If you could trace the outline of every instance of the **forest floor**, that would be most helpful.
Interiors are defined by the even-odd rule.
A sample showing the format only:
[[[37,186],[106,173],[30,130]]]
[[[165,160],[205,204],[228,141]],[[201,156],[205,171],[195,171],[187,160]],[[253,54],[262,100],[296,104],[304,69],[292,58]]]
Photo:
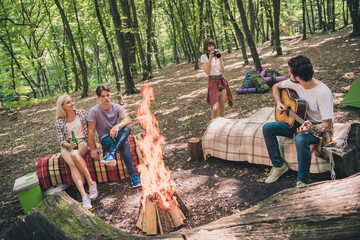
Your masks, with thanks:
[[[264,184],[269,167],[249,164],[242,162],[231,162],[213,158],[203,162],[190,161],[187,146],[188,139],[202,136],[211,117],[209,105],[205,101],[207,90],[207,78],[202,70],[194,70],[193,64],[185,62],[159,70],[154,74],[154,78],[144,82],[136,80],[139,91],[145,84],[153,87],[156,102],[151,109],[158,120],[161,134],[167,138],[164,147],[164,163],[171,171],[182,199],[192,213],[182,229],[192,228],[241,211],[286,188],[294,187],[297,173],[291,170],[273,184]],[[12,190],[15,179],[28,173],[36,171],[36,163],[47,154],[58,152],[59,146],[55,129],[55,98],[19,109],[5,110],[0,113],[0,239],[4,236],[5,231],[23,214],[20,204]],[[288,78],[288,59],[300,54],[310,58],[315,68],[315,77],[330,87],[334,96],[335,122],[347,122],[360,121],[360,109],[339,104],[357,77],[360,73],[360,39],[349,37],[350,29],[344,29],[334,33],[310,35],[306,41],[295,38],[282,41],[283,56],[277,57],[269,43],[259,44],[257,48],[264,69],[272,68]],[[92,212],[101,219],[121,230],[130,233],[139,233],[135,226],[142,189],[132,189],[129,178],[118,182],[98,183],[99,196],[93,203]],[[254,70],[253,64],[243,66],[241,52],[237,50],[229,54],[223,51],[223,56],[225,67],[225,75],[231,87],[234,103],[233,108],[226,106],[225,113],[227,118],[246,118],[261,108],[274,106],[272,93],[236,95],[235,90],[240,87],[246,73]],[[125,97],[125,108],[133,120],[132,134],[141,133],[142,129],[136,118],[137,108],[142,98],[141,93]],[[93,88],[88,98],[80,99],[81,92],[71,93],[77,107],[89,111],[97,102]],[[67,192],[80,202],[80,195],[72,187]],[[311,181],[316,182],[328,178],[329,174],[318,176],[312,176]],[[115,92],[115,85],[111,83],[111,87]]]

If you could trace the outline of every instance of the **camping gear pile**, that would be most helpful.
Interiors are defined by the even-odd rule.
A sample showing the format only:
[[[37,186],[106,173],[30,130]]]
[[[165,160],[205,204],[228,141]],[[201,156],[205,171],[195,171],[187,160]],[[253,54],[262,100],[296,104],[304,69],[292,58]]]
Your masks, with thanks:
[[[253,93],[258,92],[263,93],[269,91],[274,84],[281,81],[285,80],[285,77],[280,75],[276,70],[272,69],[266,69],[268,70],[260,71],[255,71],[247,73],[243,83],[242,87],[236,90],[237,95],[238,94],[249,93]]]

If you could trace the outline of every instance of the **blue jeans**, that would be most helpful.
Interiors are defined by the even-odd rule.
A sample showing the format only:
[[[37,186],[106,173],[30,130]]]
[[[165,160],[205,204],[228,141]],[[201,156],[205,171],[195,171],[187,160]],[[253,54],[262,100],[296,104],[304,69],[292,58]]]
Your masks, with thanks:
[[[263,133],[269,156],[271,160],[274,167],[281,167],[284,162],[281,156],[278,143],[277,136],[282,136],[292,138],[296,131],[296,130],[289,128],[286,123],[280,122],[272,122],[270,123],[266,123],[263,127]],[[300,133],[295,136],[295,145],[297,150],[298,170],[298,176],[297,180],[305,183],[309,183],[310,178],[310,174],[311,154],[310,145],[318,143],[320,139],[314,136],[310,131],[306,133]]]
[[[127,168],[130,176],[138,175],[137,174],[136,169],[135,169],[132,156],[131,154],[130,145],[127,139],[130,134],[131,130],[131,126],[125,126],[125,127],[119,130],[116,139],[116,143],[113,142],[109,136],[104,137],[101,141],[101,143],[103,150],[110,152],[108,153],[112,153],[115,155],[118,150],[120,150],[122,157]]]

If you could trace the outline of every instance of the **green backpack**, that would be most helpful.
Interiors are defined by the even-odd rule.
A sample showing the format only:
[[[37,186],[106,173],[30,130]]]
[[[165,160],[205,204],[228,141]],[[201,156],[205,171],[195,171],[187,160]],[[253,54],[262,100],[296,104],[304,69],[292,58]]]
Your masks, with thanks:
[[[265,82],[261,76],[262,75],[256,74],[255,74],[250,77],[250,82],[256,87],[257,91],[262,93],[266,92],[270,90],[270,88]]]

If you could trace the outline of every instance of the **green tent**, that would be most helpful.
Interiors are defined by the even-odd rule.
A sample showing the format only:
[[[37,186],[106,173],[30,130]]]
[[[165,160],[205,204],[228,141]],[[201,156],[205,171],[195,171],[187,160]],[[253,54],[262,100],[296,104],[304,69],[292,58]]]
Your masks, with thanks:
[[[343,104],[360,108],[360,76],[359,76],[351,88],[342,101],[341,104]]]

